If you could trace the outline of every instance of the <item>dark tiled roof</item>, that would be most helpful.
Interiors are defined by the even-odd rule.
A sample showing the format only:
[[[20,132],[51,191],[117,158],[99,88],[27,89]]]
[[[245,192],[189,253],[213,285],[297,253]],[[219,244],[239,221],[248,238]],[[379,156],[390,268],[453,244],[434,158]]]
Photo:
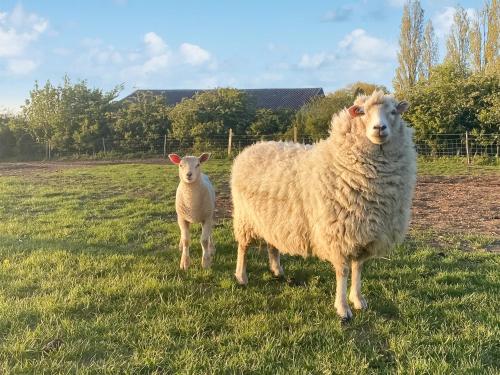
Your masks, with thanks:
[[[263,108],[274,109],[283,108],[296,110],[312,99],[317,96],[324,96],[323,88],[279,88],[277,89],[240,89],[254,99],[257,108]],[[177,90],[137,90],[122,100],[125,101],[134,101],[138,93],[145,92],[155,95],[163,95],[168,105],[172,106],[180,102],[184,98],[190,98],[199,92],[212,91],[210,90],[186,90],[181,89]]]

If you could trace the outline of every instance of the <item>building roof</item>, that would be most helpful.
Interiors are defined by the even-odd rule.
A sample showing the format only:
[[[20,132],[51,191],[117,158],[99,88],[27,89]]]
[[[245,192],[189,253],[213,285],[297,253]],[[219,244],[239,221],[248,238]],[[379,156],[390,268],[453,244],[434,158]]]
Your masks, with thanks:
[[[324,97],[324,92],[322,88],[284,88],[268,89],[243,89],[239,90],[246,93],[249,97],[254,99],[257,108],[261,108],[276,109],[280,108],[297,110],[316,96]],[[136,90],[121,101],[134,101],[139,93],[149,93],[155,95],[164,95],[167,105],[173,106],[180,102],[185,98],[192,98],[196,93],[200,93],[213,90],[181,89],[173,90]]]

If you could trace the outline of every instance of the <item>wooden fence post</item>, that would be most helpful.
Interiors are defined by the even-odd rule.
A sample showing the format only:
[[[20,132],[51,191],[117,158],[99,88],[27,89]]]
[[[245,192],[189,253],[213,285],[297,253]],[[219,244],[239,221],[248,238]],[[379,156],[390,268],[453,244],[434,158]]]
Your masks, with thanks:
[[[103,152],[106,153],[106,149],[105,140],[103,136],[102,140]]]
[[[166,158],[167,148],[167,136],[165,133],[164,138],[163,151],[163,155],[165,159]]]
[[[469,148],[468,135],[468,131],[466,131],[465,136],[466,155],[467,157],[467,164],[470,165],[470,161]]]
[[[293,134],[294,139],[293,137],[293,139],[296,144],[297,142],[297,127],[298,126],[294,125]]]
[[[231,155],[232,147],[232,138],[233,134],[232,132],[232,128],[229,129],[228,147],[227,151],[228,153],[228,157],[232,156]]]

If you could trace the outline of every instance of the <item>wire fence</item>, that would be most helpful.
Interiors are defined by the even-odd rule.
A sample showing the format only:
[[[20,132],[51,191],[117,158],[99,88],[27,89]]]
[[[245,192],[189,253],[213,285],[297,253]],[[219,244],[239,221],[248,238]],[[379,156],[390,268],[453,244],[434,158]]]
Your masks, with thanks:
[[[20,142],[10,145],[0,145],[0,161],[45,161],[50,160],[115,159],[150,158],[166,157],[170,153],[177,153],[182,155],[212,152],[212,158],[221,159],[235,157],[243,148],[260,141],[294,141],[293,136],[288,138],[282,135],[266,135],[262,136],[244,135],[234,135],[230,131],[228,135],[212,137],[208,139],[196,140],[181,140],[166,136],[149,139],[111,139],[103,138],[95,140],[86,150],[79,150],[76,145],[65,145],[64,148],[54,146],[48,143],[29,142]],[[478,137],[464,132],[463,134],[432,134],[423,139],[415,139],[416,152],[421,156],[434,157],[462,157],[467,158],[469,164],[473,164],[475,159],[482,158],[499,158],[500,134],[484,134]],[[295,141],[305,144],[312,144],[327,136],[315,138],[305,137],[296,137]]]

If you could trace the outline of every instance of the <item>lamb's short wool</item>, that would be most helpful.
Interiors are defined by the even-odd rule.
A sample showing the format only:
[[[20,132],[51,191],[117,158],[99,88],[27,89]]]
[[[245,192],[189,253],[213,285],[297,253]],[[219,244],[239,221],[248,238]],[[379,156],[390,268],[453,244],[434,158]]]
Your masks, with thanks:
[[[247,148],[237,156],[232,167],[231,184],[233,204],[234,234],[239,246],[235,276],[240,284],[248,283],[246,271],[246,252],[251,239],[262,238],[269,244],[269,266],[276,277],[283,273],[280,263],[279,253],[316,257],[330,262],[335,268],[337,282],[335,306],[341,318],[347,319],[353,316],[346,297],[349,268],[353,269],[349,299],[356,309],[367,308],[367,303],[361,293],[361,271],[363,262],[368,258],[384,254],[392,247],[403,240],[409,224],[411,203],[416,179],[416,154],[412,138],[412,131],[401,118],[401,114],[408,109],[408,102],[399,102],[378,90],[371,95],[358,97],[353,106],[333,116],[329,137],[310,147],[293,143],[273,142],[262,142]]]
[[[180,264],[181,269],[187,270],[190,264],[189,246],[190,244],[190,224],[195,223],[202,223],[201,243],[203,252],[202,259],[202,267],[206,268],[210,267],[215,250],[211,234],[213,226],[215,206],[215,191],[209,179],[205,174],[201,173],[201,164],[209,159],[210,154],[204,153],[200,157],[190,156],[180,157],[176,154],[169,154],[169,159],[175,164],[179,166],[179,174],[180,182],[177,189],[175,203],[178,223],[181,233],[179,247],[182,253]]]

